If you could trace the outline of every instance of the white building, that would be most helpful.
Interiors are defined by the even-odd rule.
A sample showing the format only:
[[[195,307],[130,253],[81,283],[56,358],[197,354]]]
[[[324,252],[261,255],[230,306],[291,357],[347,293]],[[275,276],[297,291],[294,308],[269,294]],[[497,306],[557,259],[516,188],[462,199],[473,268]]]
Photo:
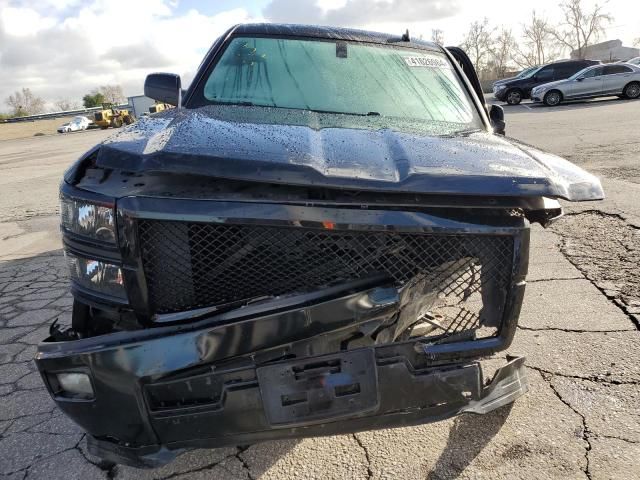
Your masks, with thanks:
[[[144,113],[149,113],[149,107],[155,104],[155,101],[152,99],[143,95],[138,95],[136,96],[128,97],[128,102],[129,106],[133,113],[136,118],[140,118]]]
[[[622,60],[624,61],[635,57],[640,56],[640,48],[624,47],[621,40],[616,39],[603,42],[597,44],[589,45],[586,49],[586,53],[583,58],[594,60],[599,60],[605,62],[609,62]],[[571,52],[571,58],[578,58],[580,53],[576,50]]]

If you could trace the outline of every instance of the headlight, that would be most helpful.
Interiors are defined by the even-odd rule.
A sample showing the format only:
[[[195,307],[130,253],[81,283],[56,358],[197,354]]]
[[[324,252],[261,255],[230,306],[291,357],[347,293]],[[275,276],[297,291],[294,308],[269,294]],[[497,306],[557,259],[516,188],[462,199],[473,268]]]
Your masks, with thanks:
[[[68,261],[71,279],[83,288],[123,300],[127,299],[122,272],[121,268],[117,265],[101,261],[76,256],[68,252],[64,252]]]
[[[88,237],[97,240],[110,243],[115,243],[116,239],[114,215],[114,210],[112,206],[105,206],[78,199],[67,197],[61,194],[61,220],[63,228],[72,233]]]

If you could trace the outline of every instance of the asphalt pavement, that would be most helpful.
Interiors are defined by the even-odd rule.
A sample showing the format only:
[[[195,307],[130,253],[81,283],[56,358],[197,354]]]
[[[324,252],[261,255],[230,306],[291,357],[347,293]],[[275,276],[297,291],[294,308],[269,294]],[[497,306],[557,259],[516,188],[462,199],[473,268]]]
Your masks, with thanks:
[[[71,299],[66,289],[65,267],[57,231],[57,187],[63,171],[74,158],[110,133],[95,131],[64,137],[40,137],[0,142],[0,453],[0,479],[47,479],[99,478],[122,479],[309,479],[378,478],[401,479],[497,478],[640,479],[640,285],[637,276],[640,248],[640,102],[613,100],[585,102],[553,109],[530,105],[506,106],[507,134],[566,157],[602,176],[608,200],[567,206],[567,216],[548,229],[533,227],[531,263],[526,296],[516,338],[509,353],[527,356],[530,391],[513,404],[483,416],[465,415],[447,421],[415,427],[374,431],[332,437],[268,442],[247,447],[192,451],[162,469],[141,471],[122,466],[112,467],[87,454],[83,432],[55,408],[31,362],[37,342],[46,336],[49,324],[56,318],[69,319]]]

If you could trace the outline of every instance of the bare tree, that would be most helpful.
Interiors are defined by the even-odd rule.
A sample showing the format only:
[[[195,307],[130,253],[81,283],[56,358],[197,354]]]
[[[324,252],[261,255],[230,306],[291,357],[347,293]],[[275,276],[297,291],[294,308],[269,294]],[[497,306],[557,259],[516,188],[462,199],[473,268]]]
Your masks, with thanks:
[[[479,72],[485,67],[490,55],[492,43],[492,37],[494,29],[490,28],[487,17],[481,22],[476,21],[471,24],[467,33],[461,46],[468,54],[474,64],[475,69]]]
[[[549,31],[557,41],[572,52],[576,58],[584,59],[586,55],[586,49],[589,45],[598,40],[600,36],[604,33],[605,26],[613,20],[612,16],[604,11],[604,6],[596,3],[590,11],[585,10],[583,4],[583,0],[565,0],[560,6],[565,18],[564,22]]]
[[[125,98],[122,89],[121,85],[105,85],[100,87],[99,91],[104,97],[104,101],[110,103],[119,104],[124,102]]]
[[[44,112],[45,101],[41,98],[34,95],[29,88],[22,88],[22,91],[17,91],[8,97],[5,101],[6,104],[11,107],[13,116],[24,116],[37,114]]]
[[[60,110],[61,111],[66,111],[76,109],[78,108],[78,104],[75,102],[69,101],[71,100],[64,98],[60,98],[62,99],[58,99],[55,103],[56,108]]]
[[[516,45],[516,55],[512,58],[520,67],[530,67],[544,64],[558,59],[560,53],[557,46],[557,42],[551,32],[551,26],[546,18],[538,16],[534,9],[530,23],[522,25],[522,36],[523,40],[520,45]]]
[[[495,75],[499,78],[503,78],[505,76],[509,63],[513,57],[516,45],[516,41],[512,34],[511,30],[503,27],[498,35],[493,41],[490,53],[491,62],[493,66]]]
[[[439,29],[432,29],[431,36],[431,41],[440,45],[444,45],[444,34],[443,30]]]
[[[633,46],[640,47],[640,37],[635,39],[633,44],[635,45]]]

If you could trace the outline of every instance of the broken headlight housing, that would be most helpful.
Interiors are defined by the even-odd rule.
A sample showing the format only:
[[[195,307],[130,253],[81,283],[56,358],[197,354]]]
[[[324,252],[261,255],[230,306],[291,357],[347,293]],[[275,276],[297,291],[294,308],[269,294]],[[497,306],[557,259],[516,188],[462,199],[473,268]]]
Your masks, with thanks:
[[[61,222],[63,229],[71,233],[102,242],[116,244],[116,232],[114,210],[114,205],[96,203],[81,199],[72,198],[65,195],[61,195]]]
[[[127,300],[122,271],[118,265],[98,260],[80,257],[68,252],[64,252],[68,261],[71,279],[75,283],[80,287],[89,291],[112,297],[121,300]]]

